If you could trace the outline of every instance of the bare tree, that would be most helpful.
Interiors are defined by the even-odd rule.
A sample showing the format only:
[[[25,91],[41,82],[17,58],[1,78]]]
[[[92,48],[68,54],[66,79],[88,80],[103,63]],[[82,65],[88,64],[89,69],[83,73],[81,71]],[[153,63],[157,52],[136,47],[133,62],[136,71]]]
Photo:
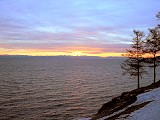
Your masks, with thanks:
[[[134,43],[131,46],[132,49],[127,50],[127,53],[123,55],[123,56],[127,57],[127,61],[126,59],[122,64],[121,67],[124,71],[123,75],[124,74],[125,74],[129,73],[131,77],[132,76],[137,77],[137,88],[140,88],[140,77],[141,77],[143,73],[145,73],[144,69],[143,68],[143,54],[144,56],[143,47],[143,43],[142,39],[144,36],[143,32],[133,30],[135,31],[133,31],[135,36],[136,37],[134,37],[132,42]]]

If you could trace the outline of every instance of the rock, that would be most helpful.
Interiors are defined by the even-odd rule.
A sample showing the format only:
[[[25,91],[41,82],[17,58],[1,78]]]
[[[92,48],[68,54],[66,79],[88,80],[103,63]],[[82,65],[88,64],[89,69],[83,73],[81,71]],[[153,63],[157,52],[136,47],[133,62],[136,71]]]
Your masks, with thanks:
[[[132,94],[129,92],[125,92],[121,94],[121,96],[113,98],[112,100],[104,104],[103,105],[100,110],[99,110],[97,114],[100,114],[105,113],[109,115],[109,114],[113,114],[112,113],[122,109],[127,106],[131,104],[137,100],[137,94]]]

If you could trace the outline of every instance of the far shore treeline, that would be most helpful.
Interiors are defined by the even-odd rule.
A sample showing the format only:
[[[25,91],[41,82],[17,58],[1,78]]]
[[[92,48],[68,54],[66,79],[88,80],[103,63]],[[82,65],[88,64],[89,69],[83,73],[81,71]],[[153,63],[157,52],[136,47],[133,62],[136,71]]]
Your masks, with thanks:
[[[145,37],[144,33],[142,31],[134,30],[133,30],[135,37],[134,37],[131,45],[131,49],[127,49],[126,52],[123,56],[128,58],[121,64],[121,68],[124,70],[123,74],[130,74],[130,76],[137,77],[137,88],[140,88],[140,79],[144,73],[145,75],[146,73],[146,72],[144,68],[145,67],[149,65],[147,64],[153,64],[148,66],[152,67],[153,67],[153,83],[157,82],[156,81],[156,68],[158,65],[158,58],[160,57],[157,57],[158,52],[160,52],[160,24],[159,24],[154,28],[149,29],[149,34]],[[160,11],[156,16],[159,21],[160,19]]]

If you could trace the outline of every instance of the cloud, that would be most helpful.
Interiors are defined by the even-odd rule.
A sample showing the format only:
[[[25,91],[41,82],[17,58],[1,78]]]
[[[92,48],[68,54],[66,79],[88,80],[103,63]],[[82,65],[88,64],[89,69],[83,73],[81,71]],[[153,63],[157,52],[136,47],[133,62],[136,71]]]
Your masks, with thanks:
[[[123,52],[128,47],[132,40],[132,30],[136,28],[140,30],[144,30],[157,24],[156,21],[154,24],[154,18],[156,13],[159,9],[160,2],[157,0],[153,2],[149,0],[135,1],[118,0],[116,1],[92,0],[85,1],[87,0],[64,0],[54,1],[48,0],[44,1],[34,0],[21,1],[11,0],[1,0],[0,3],[1,4],[0,11],[0,48],[4,50],[13,50],[11,49],[18,50],[34,51],[58,52],[62,52],[71,53],[79,50],[87,54],[99,54],[109,52]],[[149,12],[146,12],[146,7]]]
[[[119,49],[120,45],[119,44],[115,44],[114,41],[119,42],[126,40],[121,38],[121,35],[119,35],[115,33],[115,29],[111,27],[105,27],[101,26],[89,28],[87,27],[83,27],[75,29],[74,29],[70,32],[63,32],[55,33],[51,31],[40,31],[32,29],[32,31],[28,30],[28,28],[22,27],[16,27],[16,28],[11,25],[8,29],[7,32],[3,32],[3,36],[1,33],[0,42],[6,45],[1,46],[2,48],[13,49],[34,49],[38,51],[46,51],[51,52],[55,51],[60,52],[66,52],[66,53],[70,51],[77,50],[83,51],[85,53],[93,54],[97,53],[98,54],[102,52],[118,52],[120,48]],[[113,44],[115,45],[113,47],[112,43]],[[77,46],[81,46],[82,47],[77,47]]]

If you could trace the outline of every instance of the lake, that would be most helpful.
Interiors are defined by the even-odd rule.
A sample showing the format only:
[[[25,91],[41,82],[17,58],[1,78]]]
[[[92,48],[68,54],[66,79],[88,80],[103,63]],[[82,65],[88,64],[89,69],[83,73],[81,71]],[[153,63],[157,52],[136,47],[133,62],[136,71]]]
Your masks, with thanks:
[[[66,120],[78,119],[86,117],[89,117],[94,114],[98,111],[102,105],[110,100],[114,97],[119,95],[125,91],[129,91],[137,87],[137,80],[132,78],[128,75],[122,75],[122,70],[120,65],[125,59],[73,59],[51,58],[38,58],[34,57],[32,58],[8,58],[0,59],[0,119],[4,119],[21,120],[21,119],[28,120]],[[141,86],[143,86],[151,84],[153,80],[152,72],[152,68],[145,68],[150,72],[141,79]],[[158,73],[157,77],[158,79],[160,75]]]

